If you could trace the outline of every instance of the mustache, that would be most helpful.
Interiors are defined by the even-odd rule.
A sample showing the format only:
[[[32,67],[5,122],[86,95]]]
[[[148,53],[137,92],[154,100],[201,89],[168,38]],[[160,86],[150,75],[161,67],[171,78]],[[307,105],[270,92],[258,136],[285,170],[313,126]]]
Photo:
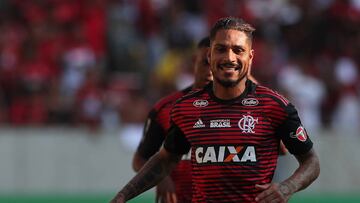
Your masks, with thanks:
[[[237,70],[241,68],[242,68],[242,64],[231,62],[223,62],[225,63],[221,63],[220,66],[222,67],[231,68],[235,68]]]

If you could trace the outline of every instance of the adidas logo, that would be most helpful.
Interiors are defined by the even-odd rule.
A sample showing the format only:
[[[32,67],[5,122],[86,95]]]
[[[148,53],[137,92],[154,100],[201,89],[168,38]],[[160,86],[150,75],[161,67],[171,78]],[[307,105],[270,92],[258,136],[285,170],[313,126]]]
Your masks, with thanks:
[[[205,125],[200,118],[199,118],[197,122],[194,124],[193,128],[201,128],[205,127]]]

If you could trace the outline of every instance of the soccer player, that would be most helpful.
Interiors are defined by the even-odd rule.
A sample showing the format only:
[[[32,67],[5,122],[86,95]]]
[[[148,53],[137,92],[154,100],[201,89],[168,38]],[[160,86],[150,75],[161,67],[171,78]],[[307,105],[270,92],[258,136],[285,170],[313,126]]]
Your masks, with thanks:
[[[155,185],[175,167],[182,155],[186,153],[191,149],[193,191],[192,202],[263,202],[287,202],[294,193],[308,187],[318,176],[320,171],[319,160],[313,148],[313,144],[301,122],[295,108],[287,99],[270,89],[253,83],[246,76],[254,55],[252,47],[252,33],[254,29],[251,25],[238,18],[229,17],[218,20],[210,31],[210,46],[208,57],[214,81],[201,90],[184,97],[174,105],[171,114],[171,125],[166,137],[163,148],[150,159],[133,179],[116,195],[112,202],[121,203],[134,197]],[[284,143],[289,152],[295,156],[299,165],[292,175],[282,182],[271,182],[276,167],[280,140]]]
[[[144,127],[144,133],[133,159],[133,168],[135,171],[139,171],[146,161],[158,151],[163,143],[167,131],[170,126],[170,112],[173,105],[177,100],[192,90],[202,88],[212,80],[212,76],[207,58],[207,52],[210,45],[209,37],[206,37],[198,43],[194,56],[194,77],[195,79],[193,85],[185,89],[167,96],[158,101],[149,113],[147,121]],[[184,156],[177,166],[172,172],[170,176],[165,177],[157,186],[156,191],[156,202],[169,203],[175,202],[182,203],[190,203],[192,195],[191,184],[191,169],[190,154]]]

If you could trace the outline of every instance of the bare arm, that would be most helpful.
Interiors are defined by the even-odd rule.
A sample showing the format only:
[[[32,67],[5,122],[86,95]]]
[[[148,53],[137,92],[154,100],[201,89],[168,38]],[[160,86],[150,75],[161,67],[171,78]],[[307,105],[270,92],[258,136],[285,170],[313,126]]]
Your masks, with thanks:
[[[171,172],[171,171],[181,159],[181,155],[178,155],[170,153],[163,148],[151,158],[149,160],[141,169],[135,177],[131,180],[124,187],[115,197],[110,203],[124,202],[135,197],[140,194],[156,185],[167,175]]]
[[[164,177],[162,181],[156,186],[156,202],[165,202],[163,203],[172,202],[176,202],[177,197],[175,191],[176,191],[174,182],[170,176],[169,174],[168,176]],[[137,151],[134,155],[132,163],[133,170],[136,172],[140,172],[139,171],[146,163],[147,159],[143,158]]]
[[[132,165],[133,169],[135,172],[139,172],[139,171],[145,164],[147,160],[142,157],[138,152],[135,152],[134,157],[133,155]]]
[[[318,156],[317,156],[314,150],[314,148],[307,153],[303,155],[294,156],[298,159],[299,165],[298,169],[294,172],[294,174],[280,184],[280,185],[284,185],[289,188],[290,195],[296,192],[304,189],[307,187],[319,176],[320,172],[320,168]]]
[[[256,201],[259,202],[269,202],[275,200],[278,202],[287,202],[291,195],[299,191],[304,189],[310,185],[319,175],[320,171],[319,160],[313,148],[310,151],[303,155],[296,156],[299,166],[295,172],[287,179],[279,184],[274,183],[270,184],[262,185],[256,185],[257,189],[264,190],[257,196]]]

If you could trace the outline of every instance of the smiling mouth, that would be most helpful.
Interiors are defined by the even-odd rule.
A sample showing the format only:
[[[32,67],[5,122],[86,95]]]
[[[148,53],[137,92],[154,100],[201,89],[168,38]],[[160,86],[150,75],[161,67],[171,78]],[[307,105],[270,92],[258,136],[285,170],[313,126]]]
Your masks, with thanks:
[[[236,64],[232,63],[222,63],[224,64],[219,64],[218,68],[222,70],[232,70],[237,71],[241,69],[241,65]]]

